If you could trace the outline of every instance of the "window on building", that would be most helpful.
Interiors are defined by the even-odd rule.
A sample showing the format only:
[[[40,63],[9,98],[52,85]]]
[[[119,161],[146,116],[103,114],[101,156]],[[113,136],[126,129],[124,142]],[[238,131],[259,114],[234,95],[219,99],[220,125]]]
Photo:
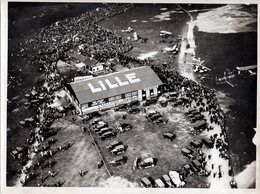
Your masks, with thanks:
[[[121,95],[117,95],[119,96],[115,96],[116,101],[117,100],[120,100],[121,99]]]
[[[125,97],[131,97],[131,93],[127,93],[126,92]]]
[[[107,99],[106,97],[104,100],[105,103],[108,103],[109,101],[108,97]]]
[[[138,94],[137,90],[136,92],[135,90],[133,93],[132,91],[132,96],[137,96]]]
[[[125,99],[125,94],[122,94],[121,97],[123,99]]]
[[[88,105],[88,107],[92,107],[92,102],[89,102]]]
[[[82,109],[84,109],[88,108],[88,104],[83,104],[82,107]]]
[[[109,103],[110,102],[115,100],[115,97],[110,97],[109,99]]]
[[[104,101],[105,100],[101,99],[97,101],[98,106],[99,105],[104,103]]]
[[[150,89],[150,96],[153,96],[154,94],[154,89]]]

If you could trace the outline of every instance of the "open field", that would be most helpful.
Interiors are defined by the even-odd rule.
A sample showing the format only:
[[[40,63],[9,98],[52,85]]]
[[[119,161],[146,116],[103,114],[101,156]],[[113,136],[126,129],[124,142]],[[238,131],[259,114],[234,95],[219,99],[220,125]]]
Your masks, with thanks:
[[[202,137],[195,136],[190,133],[191,127],[190,121],[185,116],[185,108],[172,108],[170,104],[165,108],[157,104],[148,108],[148,110],[155,110],[163,114],[164,118],[168,118],[170,120],[165,124],[155,124],[148,121],[145,117],[145,113],[132,114],[128,114],[126,119],[119,118],[126,112],[120,112],[108,111],[102,118],[109,123],[109,126],[113,126],[113,124],[116,120],[128,123],[133,124],[133,129],[129,131],[119,134],[115,139],[123,142],[123,144],[128,146],[128,148],[124,155],[128,157],[127,163],[125,165],[117,167],[110,167],[110,169],[114,175],[121,176],[135,182],[139,182],[141,177],[149,176],[155,179],[160,178],[162,175],[167,174],[171,170],[179,170],[185,164],[190,163],[189,159],[181,154],[181,149],[185,147],[190,147],[190,141],[199,139]],[[158,159],[157,165],[153,168],[132,170],[134,161],[137,156],[141,156],[143,158],[154,157]],[[187,187],[202,187],[206,185],[206,178],[194,175],[191,182],[187,182]],[[113,157],[105,147],[109,144],[109,141],[97,141],[107,161],[111,161]],[[170,131],[176,134],[176,139],[172,141],[164,139],[162,134],[167,131]]]
[[[112,176],[119,176],[126,179],[131,182],[138,183],[142,177],[149,176],[155,179],[160,178],[163,174],[167,174],[171,170],[175,170],[179,171],[184,164],[190,163],[189,159],[182,155],[180,150],[185,147],[191,148],[189,144],[192,140],[202,139],[202,135],[192,135],[190,132],[191,128],[191,124],[184,114],[188,110],[183,107],[172,108],[170,104],[165,108],[157,104],[145,108],[148,110],[155,110],[161,113],[166,118],[170,120],[165,124],[155,124],[149,121],[145,117],[145,113],[141,112],[137,114],[128,114],[125,120],[121,116],[127,113],[123,111],[117,112],[113,110],[105,111],[100,118],[107,122],[111,128],[116,120],[129,123],[134,127],[129,131],[117,134],[117,137],[109,140],[101,141],[93,131],[92,133],[104,158],[106,163],[113,160],[114,156],[110,154],[106,146],[114,140],[122,141],[127,147],[127,151],[123,155],[128,157],[126,164],[115,167],[107,166]],[[63,186],[98,186],[98,182],[104,182],[109,176],[105,170],[104,166],[99,169],[96,164],[101,160],[88,133],[83,133],[80,127],[84,126],[91,130],[91,121],[87,123],[83,123],[81,118],[74,115],[67,115],[64,119],[60,119],[54,123],[52,127],[59,127],[60,129],[54,138],[58,140],[53,147],[55,149],[59,146],[68,142],[72,143],[72,147],[64,151],[58,152],[52,156],[51,160],[58,162],[51,168],[59,173],[54,178],[49,176],[44,182],[44,184],[52,184],[57,181],[64,182]],[[157,165],[153,168],[132,170],[134,161],[137,156],[141,156],[143,159],[149,157],[154,157],[158,159]],[[186,187],[205,187],[207,184],[207,178],[196,175],[187,178]],[[168,130],[176,134],[176,139],[170,141],[163,138],[162,134]],[[50,168],[46,167],[37,171],[47,177]],[[39,176],[28,184],[35,185],[41,181]],[[79,170],[88,171],[84,177],[80,177]]]
[[[53,146],[54,150],[68,142],[69,142],[73,145],[67,150],[59,151],[52,156],[50,160],[58,162],[51,168],[47,167],[43,169],[39,169],[38,172],[46,179],[44,182],[45,185],[56,183],[59,181],[65,186],[87,186],[91,187],[98,186],[99,182],[109,177],[108,176],[104,168],[98,169],[97,167],[97,163],[100,159],[90,137],[87,133],[82,133],[81,128],[77,125],[72,123],[68,120],[60,119],[53,124],[52,127],[57,127],[60,129],[54,138],[58,140]],[[33,180],[29,184],[29,186],[34,186],[41,182],[40,175]],[[53,170],[59,173],[54,177],[49,176],[48,173],[49,170]],[[84,177],[80,177],[79,173],[81,169],[85,173]]]

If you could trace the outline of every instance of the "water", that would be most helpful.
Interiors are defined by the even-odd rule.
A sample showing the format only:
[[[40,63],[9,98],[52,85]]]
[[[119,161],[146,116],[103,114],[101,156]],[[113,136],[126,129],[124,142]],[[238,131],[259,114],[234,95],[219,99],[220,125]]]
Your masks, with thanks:
[[[241,18],[235,17],[230,19],[227,23],[223,22],[220,28],[215,28],[214,24],[218,21],[226,20],[226,17],[217,17],[220,13],[211,11],[211,14],[205,13],[198,16],[199,20],[194,22],[200,27],[194,30],[196,46],[196,56],[205,61],[205,65],[209,67],[213,70],[211,74],[212,78],[223,73],[226,68],[233,70],[238,66],[257,65],[257,33],[251,28],[246,30],[242,25],[236,25],[239,20],[241,24]],[[233,88],[228,85],[216,86],[213,79],[206,82],[209,87],[214,88],[219,91],[218,92],[219,101],[226,113],[226,127],[229,139],[232,164],[234,168],[234,174],[236,175],[243,171],[243,173],[252,173],[252,170],[244,170],[247,165],[256,160],[256,148],[252,141],[255,132],[253,129],[256,125],[256,76],[239,80],[238,87]],[[240,186],[244,188],[248,186],[252,186],[252,180],[255,176],[250,175],[252,178],[247,185],[240,183]],[[204,18],[205,15],[211,19],[202,21],[200,18]],[[230,21],[234,24],[232,29],[228,26]],[[201,27],[207,23],[208,28]],[[229,28],[223,33],[225,28]],[[223,11],[221,15],[225,15]],[[237,9],[237,6],[232,10]],[[252,164],[250,169],[253,168]],[[199,24],[200,21],[203,24]]]

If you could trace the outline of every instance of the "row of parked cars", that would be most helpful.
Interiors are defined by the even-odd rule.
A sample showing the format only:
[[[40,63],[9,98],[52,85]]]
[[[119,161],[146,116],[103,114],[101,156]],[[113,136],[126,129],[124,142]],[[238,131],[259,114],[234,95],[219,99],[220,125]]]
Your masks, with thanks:
[[[95,118],[92,122],[93,130],[96,134],[102,141],[117,137],[117,133],[122,133],[126,131],[128,131],[132,129],[132,127],[131,125],[127,123],[115,122],[114,126],[113,128],[108,126],[108,123],[99,118]],[[109,165],[112,166],[118,166],[123,164],[127,162],[128,158],[126,156],[120,155],[122,154],[127,150],[128,146],[123,144],[123,142],[115,140],[110,143],[110,144],[106,146],[106,148],[112,155],[116,156],[113,160],[109,162]],[[115,129],[118,131],[117,132],[113,130]]]
[[[198,111],[195,109],[193,109],[189,111],[186,114],[187,118],[188,117],[192,124],[193,128],[196,132],[197,133],[199,133],[206,129],[208,126],[203,115]]]
[[[118,155],[123,153],[127,150],[127,146],[123,144],[124,143],[116,140],[112,142],[106,147],[108,149],[112,155]]]
[[[158,112],[154,110],[149,110],[146,115],[146,118],[150,121],[157,124],[162,123],[163,123],[167,122],[165,118]]]
[[[185,174],[186,174],[191,171],[194,173],[195,173],[199,172],[202,168],[202,164],[205,160],[205,158],[206,158],[204,154],[202,154],[198,156],[195,155],[193,150],[189,148],[183,148],[182,150],[181,148],[181,153],[188,158],[191,159],[191,164],[187,164],[183,166],[184,171],[185,169]],[[196,149],[202,148],[203,144],[204,145],[208,148],[212,148],[214,146],[214,142],[210,139],[206,138],[204,138],[200,140],[194,140],[190,142],[190,146]]]
[[[93,130],[100,139],[101,140],[103,141],[108,139],[115,138],[117,134],[112,128],[108,126],[108,123],[99,118],[97,118],[92,121]]]
[[[161,176],[161,177],[157,179],[153,179],[152,177],[145,177],[140,180],[140,184],[142,187],[149,188],[155,187],[156,188],[167,188],[182,187],[185,185],[184,181],[181,180],[180,174],[176,171],[171,171],[167,174],[165,174]]]

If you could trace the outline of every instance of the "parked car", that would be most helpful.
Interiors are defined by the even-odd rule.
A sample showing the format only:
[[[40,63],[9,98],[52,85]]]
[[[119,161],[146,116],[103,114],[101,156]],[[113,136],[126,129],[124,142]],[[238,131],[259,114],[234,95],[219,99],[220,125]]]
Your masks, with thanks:
[[[152,188],[153,186],[152,182],[147,178],[145,177],[141,179],[140,183],[142,187],[148,188]]]
[[[209,148],[213,148],[214,144],[214,143],[211,139],[207,138],[203,138],[202,141],[202,142],[205,146]]]
[[[114,142],[110,143],[110,145],[106,147],[107,149],[111,150],[115,148],[116,146],[121,145],[122,145],[122,142],[116,141],[112,141]]]
[[[123,164],[127,162],[127,157],[125,156],[119,156],[115,158],[113,158],[115,159],[110,162],[109,163],[110,166],[117,166]]]
[[[158,113],[154,113],[156,114],[151,115],[149,118],[152,122],[161,117],[163,117]]]
[[[109,131],[104,133],[100,136],[100,138],[103,142],[104,140],[116,137],[116,132],[113,132]]]
[[[126,109],[127,108],[127,104],[120,104],[122,105],[119,105],[113,109],[116,111],[121,111]]]
[[[154,167],[156,164],[156,159],[151,157],[149,158],[147,158],[142,161],[139,166],[142,168],[147,168]]]
[[[175,187],[180,187],[184,186],[185,183],[180,179],[180,174],[178,172],[174,171],[170,171],[169,174],[170,177]]]
[[[128,123],[121,123],[117,121],[117,123],[116,121],[114,125],[115,127],[119,133],[124,133],[122,132],[128,131],[132,129],[132,126]]]
[[[159,112],[155,111],[156,110],[148,110],[146,114],[146,117],[149,118],[153,115]]]
[[[111,150],[111,154],[112,154],[118,155],[126,151],[126,146],[125,146],[121,144],[116,146],[115,145],[114,149]]]
[[[196,157],[193,155],[193,151],[187,148],[183,148],[181,151],[183,155],[191,159],[194,159]]]
[[[171,177],[170,179],[169,175],[165,174],[166,175],[162,175],[162,179],[168,187],[173,187],[173,185],[171,181]]]
[[[93,125],[96,125],[99,121],[103,121],[99,118],[95,118],[95,120],[94,118],[91,124]]]
[[[164,182],[160,179],[156,179],[155,182],[154,186],[157,188],[165,188],[166,186]]]
[[[199,161],[195,159],[195,160],[192,161],[192,165],[197,169],[200,170],[202,166],[202,165]]]
[[[142,110],[138,107],[133,107],[131,108],[130,108],[126,111],[131,114],[136,114],[140,112]]]
[[[155,97],[153,98],[147,99],[144,103],[143,105],[145,106],[149,106],[149,105],[157,103],[157,99],[158,101],[157,97]]]
[[[173,141],[176,137],[176,135],[172,133],[168,132],[164,133],[163,134],[164,139],[169,139],[167,140]]]
[[[111,133],[112,131],[112,129],[107,127],[103,127],[105,128],[101,128],[97,133],[97,135],[101,136],[103,134],[110,131]]]
[[[191,141],[190,144],[192,147],[197,148],[201,148],[202,146],[202,142],[197,140],[193,141]]]
[[[200,120],[195,123],[193,125],[194,130],[199,131],[205,130],[207,126],[207,124],[205,120]]]

